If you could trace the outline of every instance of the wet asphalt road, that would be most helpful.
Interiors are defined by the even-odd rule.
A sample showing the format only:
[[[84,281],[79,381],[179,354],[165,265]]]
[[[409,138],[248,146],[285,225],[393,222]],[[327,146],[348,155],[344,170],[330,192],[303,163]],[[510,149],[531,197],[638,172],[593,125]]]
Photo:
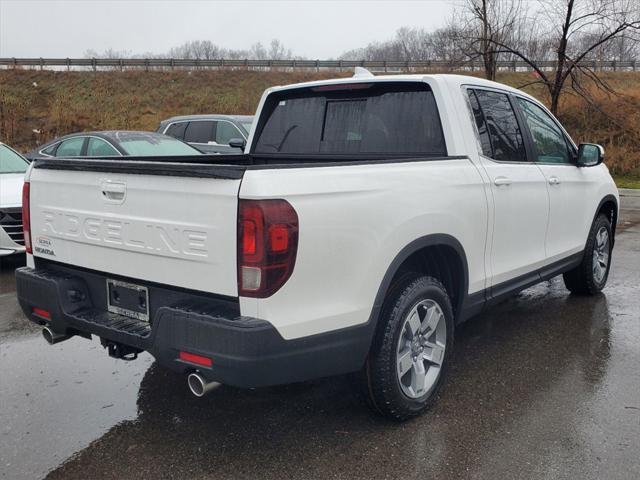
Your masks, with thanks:
[[[569,296],[559,277],[530,289],[465,324],[457,331],[456,348],[447,384],[434,408],[421,418],[399,425],[372,416],[353,398],[346,376],[275,388],[244,390],[222,387],[201,400],[189,395],[184,378],[159,368],[148,354],[131,363],[109,359],[97,340],[74,339],[55,346],[46,345],[37,328],[25,322],[15,299],[13,269],[20,263],[4,261],[0,274],[0,478],[92,479],[97,478],[251,478],[346,478],[523,478],[640,479],[640,200],[636,210],[622,211],[611,275],[603,294],[591,298]]]

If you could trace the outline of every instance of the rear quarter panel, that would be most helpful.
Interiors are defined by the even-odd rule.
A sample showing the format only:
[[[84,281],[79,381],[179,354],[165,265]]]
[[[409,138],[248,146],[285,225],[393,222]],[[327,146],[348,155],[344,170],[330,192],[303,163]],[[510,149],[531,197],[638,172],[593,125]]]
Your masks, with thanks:
[[[298,212],[300,233],[297,258],[292,276],[278,292],[266,299],[240,298],[242,314],[269,320],[287,340],[365,323],[369,319],[378,289],[388,268],[398,253],[413,240],[429,234],[442,233],[451,235],[461,243],[466,253],[469,272],[469,294],[485,288],[484,255],[487,225],[487,205],[481,176],[470,160],[464,158],[397,163],[255,170],[247,170],[240,189],[240,198],[254,199],[269,198],[285,198]]]

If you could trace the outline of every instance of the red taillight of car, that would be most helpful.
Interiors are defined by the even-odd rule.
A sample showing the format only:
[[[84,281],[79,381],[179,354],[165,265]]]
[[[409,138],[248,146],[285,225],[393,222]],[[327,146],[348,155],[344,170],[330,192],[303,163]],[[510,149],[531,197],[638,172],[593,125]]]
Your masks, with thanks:
[[[298,239],[298,217],[294,209],[286,200],[280,199],[268,200],[240,200],[239,205],[238,236],[238,289],[241,296],[264,298],[273,294],[288,280],[293,270],[296,258]]]
[[[25,247],[27,253],[32,254],[32,245],[30,227],[30,182],[24,182],[22,192],[22,217],[24,237]]]

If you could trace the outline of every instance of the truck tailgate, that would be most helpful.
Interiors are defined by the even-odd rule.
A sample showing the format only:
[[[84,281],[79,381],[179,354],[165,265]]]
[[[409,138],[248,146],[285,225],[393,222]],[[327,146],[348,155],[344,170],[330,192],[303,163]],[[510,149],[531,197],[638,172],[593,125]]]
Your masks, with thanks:
[[[150,175],[134,173],[47,169],[33,168],[30,178],[31,233],[34,256],[95,270],[152,282],[230,296],[237,296],[236,250],[238,194],[241,178],[200,178],[193,176]]]

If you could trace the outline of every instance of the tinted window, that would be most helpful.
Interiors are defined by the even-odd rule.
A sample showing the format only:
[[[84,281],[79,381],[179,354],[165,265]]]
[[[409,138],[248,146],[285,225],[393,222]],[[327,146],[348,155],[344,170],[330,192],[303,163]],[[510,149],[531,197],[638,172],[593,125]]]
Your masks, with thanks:
[[[550,163],[570,163],[572,156],[569,151],[565,137],[562,131],[547,113],[541,107],[521,98],[517,98],[521,107],[529,128],[533,140],[535,151],[535,159],[537,162]]]
[[[12,150],[4,145],[0,145],[0,174],[15,173],[23,173],[27,171],[28,163],[24,159]]]
[[[64,141],[60,144],[56,151],[56,157],[69,157],[80,156],[82,151],[82,147],[86,137],[76,137]]]
[[[522,134],[518,125],[516,117],[507,95],[500,93],[483,90],[474,90],[486,124],[492,148],[492,158],[501,161],[526,161],[526,153]]]
[[[367,100],[363,99],[356,100],[336,101],[331,100],[326,102],[326,112],[324,130],[321,138],[320,151],[329,153],[334,152],[357,153],[361,147],[363,136],[363,123],[367,104]]]
[[[387,83],[383,84],[357,84],[350,89],[333,90],[332,86],[286,92],[270,95],[264,110],[264,119],[258,127],[258,138],[255,144],[255,153],[321,154],[415,154],[441,156],[447,153],[436,104],[431,90],[425,84]]]
[[[219,144],[223,145],[227,145],[231,139],[236,138],[243,138],[242,134],[238,130],[234,125],[228,122],[224,121],[218,121],[216,128],[216,136],[215,141]]]
[[[210,121],[193,121],[188,124],[185,131],[184,141],[198,143],[207,143],[210,141],[214,140],[214,122]]]
[[[166,130],[165,134],[181,140],[185,139],[184,138],[185,132],[188,122],[181,122],[175,123],[170,125]]]
[[[118,156],[119,153],[114,147],[104,140],[94,137],[90,137],[88,141],[87,152],[87,156]]]
[[[493,156],[489,134],[483,114],[476,95],[474,91],[470,90],[468,93],[471,107],[478,133],[482,152],[485,156],[489,157]]]

